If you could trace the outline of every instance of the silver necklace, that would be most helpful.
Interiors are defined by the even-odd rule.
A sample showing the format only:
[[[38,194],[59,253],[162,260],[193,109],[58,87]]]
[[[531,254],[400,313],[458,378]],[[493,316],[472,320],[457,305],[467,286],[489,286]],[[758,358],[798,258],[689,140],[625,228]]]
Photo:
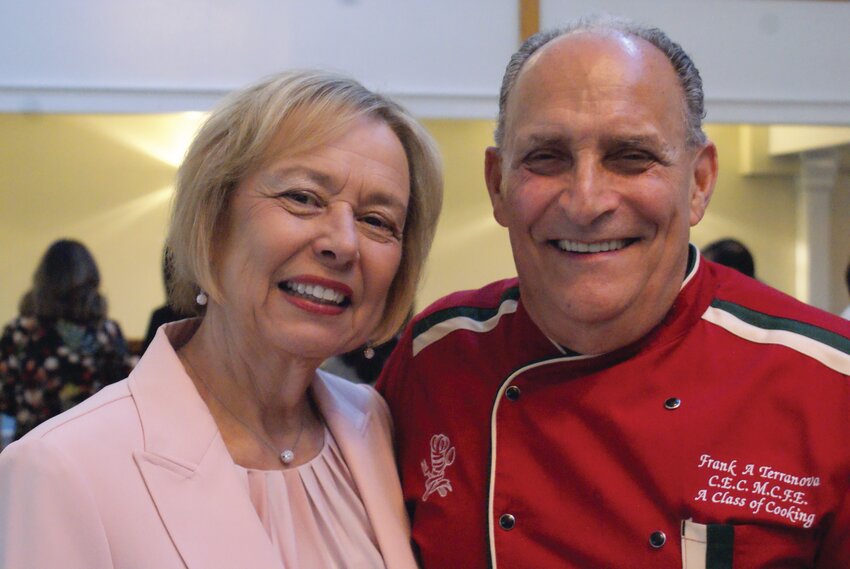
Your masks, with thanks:
[[[306,418],[306,413],[302,414],[300,426],[292,447],[280,450],[235,413],[211,388],[205,380],[194,368],[188,360],[185,354],[183,360],[191,372],[199,379],[206,389],[221,406],[259,441],[271,450],[280,460],[285,465],[291,464],[295,459],[295,452],[305,427]]]

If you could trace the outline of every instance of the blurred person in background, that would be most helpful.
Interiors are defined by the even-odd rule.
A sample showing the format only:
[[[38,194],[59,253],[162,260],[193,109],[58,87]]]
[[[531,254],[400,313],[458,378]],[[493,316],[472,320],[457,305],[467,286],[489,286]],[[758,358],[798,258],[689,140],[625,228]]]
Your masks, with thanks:
[[[726,238],[712,242],[701,250],[704,257],[710,261],[732,268],[749,277],[755,278],[755,263],[752,255],[746,246],[738,240],[730,238]]]
[[[398,335],[384,343],[371,349],[360,347],[340,355],[328,359],[322,364],[321,369],[330,373],[357,383],[365,383],[373,386],[378,378],[384,365],[398,341]]]
[[[436,226],[442,192],[440,159],[431,137],[405,110],[350,79],[317,72],[279,74],[227,98],[201,128],[178,172],[168,244],[174,271],[169,304],[199,317],[162,325],[130,377],[100,392],[82,406],[48,422],[0,453],[0,567],[209,569],[356,568],[415,569],[392,446],[391,421],[387,405],[372,387],[353,383],[316,369],[328,357],[392,338],[407,316]]]
[[[83,244],[74,240],[62,239],[53,243],[43,256],[34,275],[32,289],[23,296],[19,305],[20,315],[6,325],[0,338],[0,412],[14,418],[16,423],[14,439],[19,438],[44,421],[76,405],[103,387],[127,376],[134,364],[118,323],[107,318],[107,302],[99,291],[100,275],[94,258]]]
[[[370,349],[370,346],[361,346],[356,349],[330,358],[323,363],[320,369],[357,383],[375,384],[386,362],[399,340],[400,333],[387,341]],[[404,325],[408,323],[415,313],[411,310],[405,318]]]
[[[153,340],[157,331],[161,325],[190,317],[192,314],[185,314],[176,310],[166,300],[165,304],[155,309],[151,314],[142,347],[142,354]],[[163,249],[162,270],[162,276],[167,298],[170,296],[171,280],[172,280],[168,249],[167,247]]]

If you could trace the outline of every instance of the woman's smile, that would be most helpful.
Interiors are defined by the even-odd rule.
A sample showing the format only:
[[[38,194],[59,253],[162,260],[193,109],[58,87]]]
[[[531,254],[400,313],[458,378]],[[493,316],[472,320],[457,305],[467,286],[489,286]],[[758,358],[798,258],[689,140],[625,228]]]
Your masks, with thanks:
[[[319,314],[326,314],[330,315],[342,313],[351,303],[352,289],[343,283],[308,275],[278,282],[278,288],[286,294],[286,299],[294,305],[305,310]]]

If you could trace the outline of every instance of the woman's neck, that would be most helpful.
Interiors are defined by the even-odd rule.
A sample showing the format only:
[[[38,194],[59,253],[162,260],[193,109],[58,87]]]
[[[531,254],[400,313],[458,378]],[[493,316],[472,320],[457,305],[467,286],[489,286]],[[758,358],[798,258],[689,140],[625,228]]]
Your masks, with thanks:
[[[234,459],[244,466],[263,468],[276,468],[281,467],[269,447],[280,449],[289,448],[296,439],[303,452],[295,454],[301,458],[312,457],[321,448],[323,425],[311,407],[308,389],[314,378],[318,363],[281,353],[259,342],[253,343],[226,327],[218,325],[214,318],[207,321],[208,315],[202,321],[194,335],[177,351],[188,374],[211,412]]]

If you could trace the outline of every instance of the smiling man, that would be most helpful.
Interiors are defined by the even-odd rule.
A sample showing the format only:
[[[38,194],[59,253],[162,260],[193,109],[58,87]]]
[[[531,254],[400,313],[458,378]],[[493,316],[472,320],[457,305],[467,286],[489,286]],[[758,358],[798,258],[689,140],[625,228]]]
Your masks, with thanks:
[[[440,299],[411,323],[378,384],[394,412],[400,469],[417,552],[425,568],[723,568],[810,567],[834,569],[850,567],[850,325],[728,269],[703,260],[689,241],[689,229],[700,221],[711,197],[717,173],[716,148],[702,133],[703,99],[700,76],[687,54],[661,31],[616,20],[588,20],[530,38],[510,61],[502,86],[496,146],[487,150],[485,174],[496,220],[508,230],[519,277]]]

